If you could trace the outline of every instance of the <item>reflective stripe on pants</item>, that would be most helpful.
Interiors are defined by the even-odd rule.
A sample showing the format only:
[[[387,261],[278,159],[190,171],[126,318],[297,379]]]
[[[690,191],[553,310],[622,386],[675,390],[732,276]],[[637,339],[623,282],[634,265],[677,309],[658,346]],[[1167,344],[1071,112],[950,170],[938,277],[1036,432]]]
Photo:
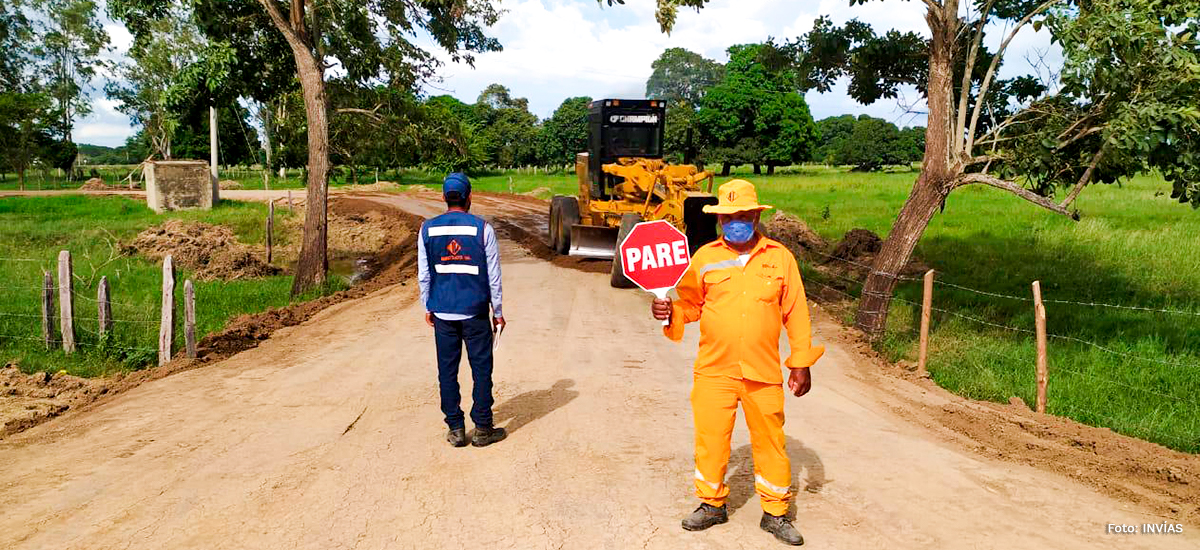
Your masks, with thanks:
[[[784,417],[784,393],[782,385],[762,383],[719,376],[695,375],[691,398],[695,429],[695,494],[704,502],[714,506],[724,505],[730,491],[724,482],[730,454],[730,441],[736,418],[737,406],[741,403],[751,440],[755,485],[763,510],[773,515],[784,515],[792,495],[790,462],[785,450]]]

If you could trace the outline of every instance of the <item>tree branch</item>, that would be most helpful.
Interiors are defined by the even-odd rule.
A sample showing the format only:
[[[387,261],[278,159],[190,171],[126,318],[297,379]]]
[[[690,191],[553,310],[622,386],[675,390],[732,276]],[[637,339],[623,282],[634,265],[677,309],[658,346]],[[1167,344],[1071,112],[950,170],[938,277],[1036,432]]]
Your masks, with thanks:
[[[983,184],[1006,191],[1034,204],[1051,211],[1077,220],[1079,216],[1067,210],[1064,206],[1056,204],[1048,199],[1016,184],[996,177],[978,173],[961,174],[951,182],[951,189],[975,183]]]
[[[339,108],[334,112],[339,113],[352,113],[364,115],[378,123],[383,121],[383,117],[376,112],[383,105],[381,104],[370,110],[355,108]]]
[[[1068,195],[1060,205],[1064,208],[1070,205],[1079,195],[1085,186],[1090,183],[1094,171],[1096,167],[1105,154],[1106,147],[1102,146],[1094,155],[1088,167],[1078,182],[1073,188]]]
[[[967,132],[964,151],[970,154],[974,144],[974,133],[978,124],[978,120],[988,92],[992,79],[1007,48],[1018,32],[1036,16],[1055,4],[1059,3],[1065,0],[1047,0],[1021,19],[1008,34],[993,57],[981,85],[972,114],[970,125]]]
[[[953,152],[964,151],[966,140],[964,133],[966,124],[966,115],[970,94],[971,78],[978,52],[983,36],[983,30],[989,17],[990,11],[996,0],[989,0],[981,12],[969,52],[960,88],[960,96],[956,123],[953,134],[954,140]]]
[[[294,50],[297,44],[302,45],[304,44],[297,34],[289,24],[288,20],[285,20],[274,0],[258,0],[261,5],[263,5],[269,16],[275,25],[282,33]],[[294,12],[296,6],[293,2],[292,8]]]

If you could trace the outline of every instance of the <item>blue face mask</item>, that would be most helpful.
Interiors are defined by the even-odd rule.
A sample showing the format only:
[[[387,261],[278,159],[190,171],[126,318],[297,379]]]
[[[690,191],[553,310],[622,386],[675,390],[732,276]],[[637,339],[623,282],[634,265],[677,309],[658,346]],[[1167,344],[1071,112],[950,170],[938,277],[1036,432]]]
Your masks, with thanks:
[[[731,220],[722,225],[725,240],[738,244],[747,242],[753,237],[755,230],[754,222],[748,221]]]

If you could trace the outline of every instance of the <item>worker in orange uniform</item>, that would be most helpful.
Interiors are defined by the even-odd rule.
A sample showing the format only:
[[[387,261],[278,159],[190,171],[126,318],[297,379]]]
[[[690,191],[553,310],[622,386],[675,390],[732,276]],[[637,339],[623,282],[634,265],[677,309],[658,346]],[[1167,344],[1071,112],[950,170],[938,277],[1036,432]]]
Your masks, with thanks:
[[[788,387],[795,396],[804,396],[812,386],[809,369],[821,356],[825,348],[811,346],[810,322],[804,290],[795,257],[781,244],[757,232],[760,213],[771,206],[758,204],[755,187],[745,180],[732,180],[719,187],[719,204],[704,206],[704,212],[717,214],[723,237],[698,249],[677,288],[678,300],[655,299],[651,308],[656,319],[669,321],[663,333],[673,341],[682,340],[684,324],[699,321],[701,334],[691,394],[695,431],[695,491],[702,504],[682,522],[683,528],[694,532],[728,521],[725,503],[730,490],[724,483],[730,452],[730,441],[740,401],[751,438],[756,487],[764,513],[759,526],[789,545],[803,545],[803,538],[785,514],[792,495],[790,462],[785,450],[783,381],[778,343],[781,329],[786,329],[792,354],[784,364],[789,368]]]

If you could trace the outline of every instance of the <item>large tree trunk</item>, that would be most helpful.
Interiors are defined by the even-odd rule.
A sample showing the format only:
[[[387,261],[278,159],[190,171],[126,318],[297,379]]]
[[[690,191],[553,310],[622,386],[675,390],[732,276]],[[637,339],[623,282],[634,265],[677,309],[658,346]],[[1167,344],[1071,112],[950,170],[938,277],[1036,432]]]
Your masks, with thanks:
[[[767,164],[767,175],[774,175],[775,170],[776,166],[773,164]]]
[[[722,177],[729,176],[731,167],[730,163],[724,162],[722,165],[722,169],[720,174]]]
[[[856,320],[856,326],[874,340],[883,334],[892,295],[899,274],[908,261],[923,232],[951,189],[950,183],[956,174],[952,173],[950,159],[951,126],[954,116],[952,104],[953,98],[952,66],[958,22],[956,1],[951,0],[939,9],[931,8],[926,17],[932,32],[930,47],[928,98],[929,109],[923,169],[908,198],[875,260],[872,270],[865,281]]]
[[[761,175],[762,171],[761,170],[761,165],[757,163],[753,163],[753,173],[756,175]]]
[[[318,68],[316,60],[311,55],[297,56],[297,64],[306,109],[308,132],[308,157],[306,211],[302,246],[292,287],[292,294],[297,295],[324,283],[328,266],[327,249],[327,176],[329,168],[327,106],[322,71]]]

